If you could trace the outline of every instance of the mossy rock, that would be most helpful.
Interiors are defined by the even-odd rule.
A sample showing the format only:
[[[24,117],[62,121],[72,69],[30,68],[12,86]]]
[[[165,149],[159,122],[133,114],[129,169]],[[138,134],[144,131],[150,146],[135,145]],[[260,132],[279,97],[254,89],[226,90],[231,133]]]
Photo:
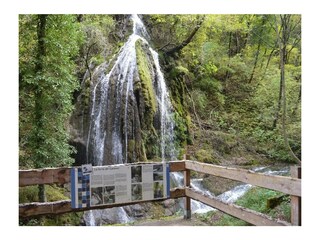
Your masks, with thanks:
[[[148,61],[148,57],[145,52],[142,46],[142,41],[138,40],[135,45],[136,49],[136,55],[138,68],[138,72],[141,83],[141,90],[144,98],[145,104],[146,109],[145,110],[145,114],[149,117],[147,118],[150,123],[153,119],[154,115],[156,111],[156,97],[153,89],[152,78],[152,66],[150,65],[150,61]]]
[[[157,157],[155,156],[160,156],[159,140],[159,136],[157,135],[156,131],[153,126],[152,126],[150,130],[144,130],[143,133],[143,139],[145,150],[146,155],[147,159],[151,159]]]
[[[189,74],[189,70],[186,68],[180,65],[175,67],[170,71],[170,77],[175,78],[179,76],[186,75],[184,74]]]

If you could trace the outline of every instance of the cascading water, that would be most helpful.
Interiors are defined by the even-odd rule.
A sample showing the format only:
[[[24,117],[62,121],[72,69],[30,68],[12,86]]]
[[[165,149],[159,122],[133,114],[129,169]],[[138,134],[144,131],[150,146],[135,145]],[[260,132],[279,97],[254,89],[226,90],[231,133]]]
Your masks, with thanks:
[[[191,209],[192,213],[205,213],[209,211],[213,210],[213,208],[206,205],[198,201],[191,199]],[[201,185],[202,179],[191,179],[190,186],[197,191],[199,191],[208,196],[212,196],[211,192],[207,190]],[[182,173],[178,172],[171,172],[170,175],[172,181],[175,187],[183,187],[184,183],[184,177]],[[183,202],[180,202],[181,207],[183,208]]]
[[[159,106],[158,111],[160,111],[160,128],[161,132],[160,136],[161,140],[160,144],[161,148],[161,158],[163,162],[167,159],[171,160],[175,159],[176,152],[174,144],[174,122],[172,118],[172,107],[169,96],[168,90],[167,90],[163,74],[161,70],[159,62],[158,53],[151,48],[149,48],[152,54],[153,58],[156,68],[156,74],[157,84],[155,84],[157,100],[158,106]]]
[[[87,157],[87,163],[91,163],[94,165],[121,164],[139,160],[139,153],[141,158],[145,154],[135,150],[142,148],[137,145],[142,138],[140,130],[134,130],[142,125],[140,121],[141,114],[137,114],[140,102],[140,96],[135,93],[136,83],[139,78],[139,67],[137,63],[137,55],[136,44],[138,40],[148,47],[152,62],[152,90],[155,96],[156,103],[154,120],[155,128],[158,132],[159,138],[159,148],[162,161],[173,159],[175,155],[174,138],[174,122],[172,118],[173,109],[170,100],[163,74],[160,67],[158,55],[149,45],[147,40],[149,36],[143,23],[137,14],[130,16],[133,23],[133,32],[121,49],[113,65],[102,64],[96,71],[99,76],[96,81],[92,94],[90,122],[86,147]],[[110,212],[115,210],[96,210],[87,212],[85,218],[88,225],[98,225],[96,218],[103,216],[105,211],[109,211],[109,216],[114,214]],[[130,220],[123,208],[119,208],[117,212],[120,222],[128,222]]]
[[[112,164],[118,164],[136,161],[134,157],[128,158],[129,146],[129,141],[137,143],[142,136],[136,136],[136,132],[133,125],[141,125],[141,123],[132,112],[137,110],[140,99],[138,99],[134,91],[136,87],[136,79],[139,78],[137,60],[136,43],[138,40],[148,46],[147,40],[149,37],[145,28],[140,18],[136,14],[131,16],[133,23],[133,32],[122,48],[113,66],[103,65],[98,72],[102,72],[93,90],[89,132],[87,140],[87,162],[91,162],[95,165]],[[155,127],[159,132],[159,145],[162,160],[173,158],[175,149],[173,140],[174,136],[173,132],[174,124],[172,117],[172,107],[169,96],[159,62],[158,55],[150,46],[149,50],[152,56],[153,66],[152,90],[156,99],[155,114],[154,118],[159,120]],[[109,73],[104,73],[109,69]]]
[[[241,197],[250,189],[253,187],[251,184],[241,184],[217,196],[218,199],[226,203],[233,203],[237,201]],[[279,175],[284,176],[289,174],[289,167],[280,167],[282,168],[274,167],[269,167],[263,166],[265,167],[257,167],[252,169],[253,172],[262,173],[266,175]],[[191,207],[192,213],[205,213],[211,211],[215,211],[215,209],[195,200],[191,200]],[[212,198],[213,194],[202,185],[202,179],[191,179],[190,186],[195,190]],[[184,184],[183,174],[178,172],[171,173],[171,178],[173,181],[174,186],[182,187]],[[181,207],[183,208],[183,204],[184,203],[180,202]]]

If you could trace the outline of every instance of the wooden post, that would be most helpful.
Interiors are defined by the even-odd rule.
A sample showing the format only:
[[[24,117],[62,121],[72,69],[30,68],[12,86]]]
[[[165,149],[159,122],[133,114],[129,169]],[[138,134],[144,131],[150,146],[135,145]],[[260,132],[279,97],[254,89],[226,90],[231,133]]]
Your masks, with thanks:
[[[301,226],[301,197],[291,195],[291,221],[292,225],[297,226]],[[291,166],[290,170],[291,172],[291,177],[297,178],[301,179],[301,167],[299,166]]]
[[[191,201],[190,197],[185,197],[185,206],[184,219],[190,219],[191,217]],[[190,187],[190,170],[186,169],[184,173],[184,187],[186,188]]]
[[[185,205],[184,214],[184,219],[191,219],[191,198],[186,196],[184,200]],[[190,187],[190,171],[189,169],[185,169],[184,174],[184,185],[185,189],[189,187]],[[183,156],[183,160],[185,161],[187,156],[185,153]]]

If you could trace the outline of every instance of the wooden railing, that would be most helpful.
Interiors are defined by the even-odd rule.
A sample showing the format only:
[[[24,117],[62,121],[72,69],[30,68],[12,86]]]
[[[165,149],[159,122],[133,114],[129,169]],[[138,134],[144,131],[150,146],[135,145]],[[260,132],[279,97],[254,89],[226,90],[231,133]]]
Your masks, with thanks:
[[[296,167],[291,168],[292,177],[276,176],[270,176],[259,173],[255,173],[249,170],[225,167],[201,163],[193,161],[186,160],[182,161],[177,161],[169,162],[171,172],[184,171],[184,187],[180,188],[170,189],[170,198],[185,198],[185,219],[191,218],[191,199],[195,199],[221,211],[255,225],[264,225],[271,226],[276,225],[280,226],[291,225],[301,225],[301,174],[299,175],[300,168]],[[252,210],[235,205],[226,203],[214,197],[210,197],[198,192],[191,188],[190,183],[190,171],[194,171],[234,180],[282,192],[291,195],[291,223],[286,222],[273,219],[265,214],[259,213]],[[19,217],[28,217],[40,215],[53,215],[71,212],[95,209],[118,207],[137,203],[163,201],[163,199],[160,200],[144,201],[129,203],[115,204],[76,209],[71,208],[71,200],[66,200],[53,202],[37,203],[31,203],[19,204]],[[49,169],[23,170],[19,170],[19,187],[41,184],[52,184],[56,183],[63,184],[70,182],[70,168],[47,168]]]

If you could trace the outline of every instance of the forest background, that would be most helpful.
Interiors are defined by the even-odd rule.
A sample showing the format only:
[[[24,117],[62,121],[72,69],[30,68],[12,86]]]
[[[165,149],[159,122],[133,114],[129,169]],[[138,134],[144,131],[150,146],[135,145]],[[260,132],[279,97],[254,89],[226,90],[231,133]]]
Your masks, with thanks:
[[[260,12],[262,13],[271,11],[273,13],[278,12],[303,13],[303,79],[314,79],[316,75],[317,63],[313,56],[319,55],[319,49],[317,48],[318,34],[315,30],[317,19],[317,9],[313,4],[301,3],[301,1],[290,1],[290,4],[278,1],[266,4],[261,6],[261,3],[256,4],[251,1],[240,1],[230,7],[229,0],[224,3],[219,3],[219,9],[215,6],[199,5],[201,4],[191,5],[186,3],[187,7],[182,9],[188,13],[197,11],[204,12],[228,13],[233,12],[237,13]],[[6,79],[12,78],[12,73],[16,73],[16,79],[18,79],[18,72],[16,71],[18,63],[18,27],[17,19],[18,13],[49,12],[53,13],[62,12],[85,12],[93,8],[80,3],[84,1],[71,1],[67,4],[53,6],[49,4],[41,7],[33,1],[18,3],[12,1],[14,7],[4,8],[7,11],[1,16],[1,20],[8,23],[11,22],[5,32],[11,37],[1,39],[1,44],[7,47],[5,52],[6,58],[1,59],[2,66],[6,66],[10,63],[14,63],[4,75]],[[317,142],[311,137],[319,135],[316,111],[316,103],[319,102],[317,91],[318,87],[317,81],[313,82],[304,81],[302,98],[303,106],[303,156],[305,160],[304,168],[303,172],[306,172],[304,180],[304,193],[305,199],[304,203],[311,202],[314,192],[310,189],[314,182],[310,179],[316,175],[318,167],[318,160],[311,164],[310,161],[316,156]],[[6,93],[1,95],[1,100],[2,107],[10,117],[1,119],[2,132],[7,136],[1,140],[1,146],[7,146],[10,141],[10,146],[5,148],[3,154],[5,158],[15,159],[15,161],[10,161],[9,166],[12,170],[5,174],[6,178],[11,182],[17,184],[16,170],[18,163],[18,153],[17,149],[18,143],[18,81],[9,81],[8,88],[4,89]],[[316,213],[310,205],[304,204],[304,209],[305,215],[310,217],[305,218],[305,225],[299,231],[287,231],[283,232],[274,230],[273,233],[290,235],[293,239],[301,237],[305,230],[312,230],[315,222],[311,216],[311,212]],[[121,6],[111,7],[111,11],[118,12],[122,9],[127,13],[131,13],[133,9],[140,13],[141,5],[134,6],[121,4]],[[163,4],[150,3],[145,5],[145,12],[154,12],[154,7],[165,13],[166,9]],[[6,213],[7,218],[2,218],[1,226],[16,222],[17,215]],[[25,238],[40,234],[39,228],[31,233],[20,230],[12,233]],[[259,235],[260,239],[269,239],[272,234],[265,231],[261,234],[262,229],[257,229],[249,231],[255,235]],[[234,234],[215,229],[215,233],[222,239],[234,236]],[[13,196],[17,195],[16,190],[5,185],[4,190]],[[56,234],[66,235],[64,230],[60,233],[48,234],[47,239],[56,238]],[[124,239],[132,234],[131,230],[120,236]],[[93,7],[95,13],[101,12],[102,8],[98,6]],[[7,212],[17,206],[17,202],[12,201],[12,206]],[[182,8],[172,7],[170,11],[174,11],[178,12]],[[245,236],[247,230],[243,231],[240,230],[236,233]],[[116,234],[116,231],[108,229],[109,233]],[[186,229],[186,232],[192,235],[191,230]],[[251,2],[250,8],[244,3]],[[10,224],[9,229],[16,228]],[[175,234],[173,229],[169,234]],[[56,230],[52,229],[47,232],[53,232]]]

